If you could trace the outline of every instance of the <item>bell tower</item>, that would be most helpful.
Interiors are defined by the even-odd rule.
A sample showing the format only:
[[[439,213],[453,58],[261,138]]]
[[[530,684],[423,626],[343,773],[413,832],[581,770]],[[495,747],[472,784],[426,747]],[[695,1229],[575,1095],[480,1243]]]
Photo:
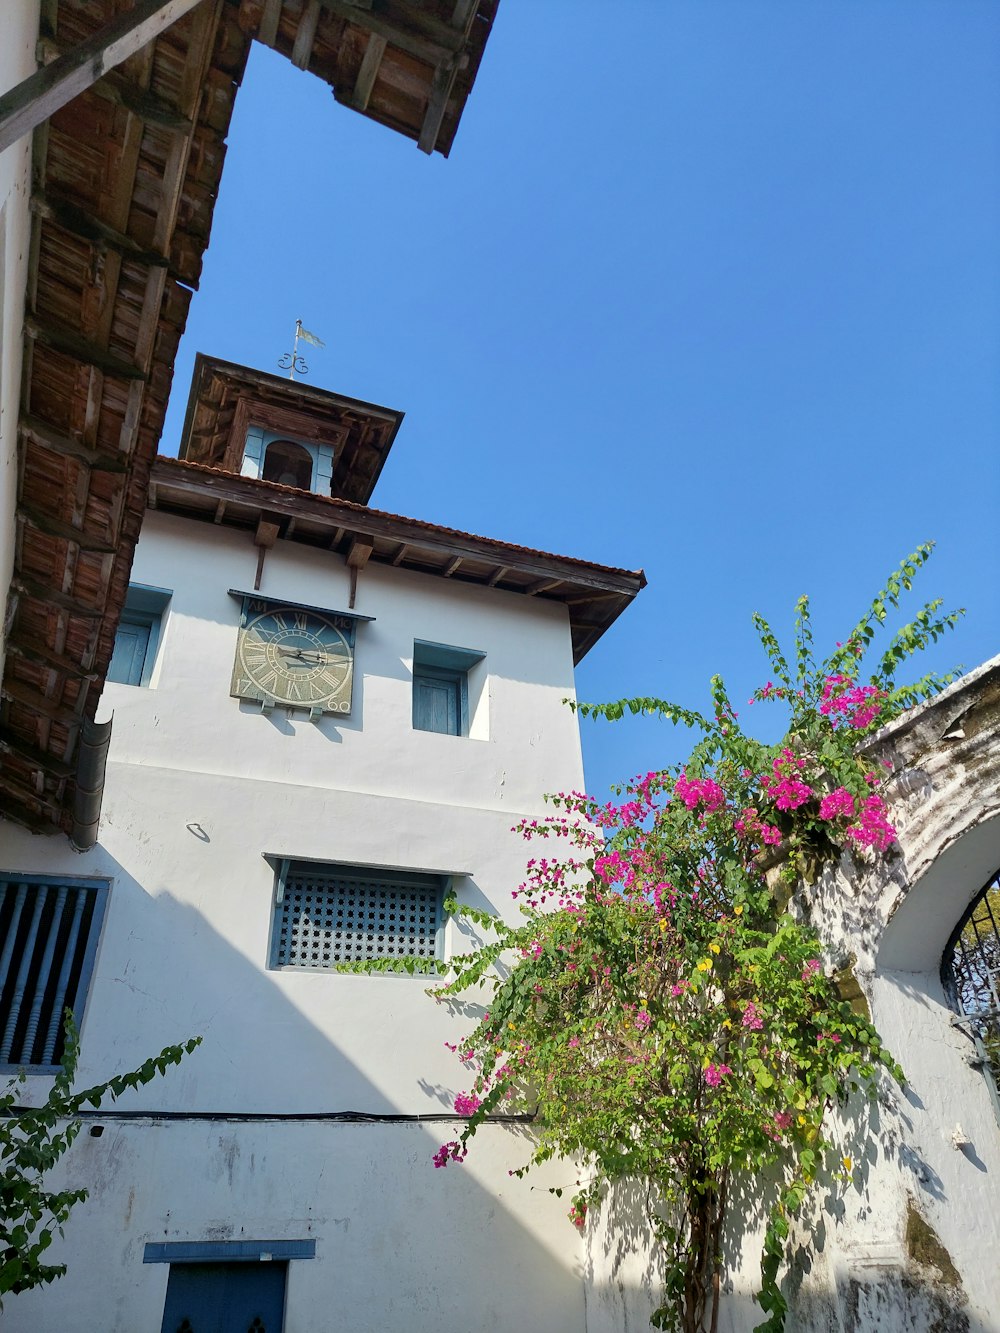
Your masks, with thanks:
[[[403,417],[404,413],[200,354],[197,355],[178,456],[183,460],[321,495],[367,505]]]

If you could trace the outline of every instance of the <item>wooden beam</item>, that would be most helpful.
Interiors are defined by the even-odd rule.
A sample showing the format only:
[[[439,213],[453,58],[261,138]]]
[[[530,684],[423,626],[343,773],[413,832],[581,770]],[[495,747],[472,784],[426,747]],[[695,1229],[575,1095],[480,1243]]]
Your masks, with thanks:
[[[393,557],[391,563],[394,566],[399,566],[407,554],[410,548],[408,544],[404,543],[399,546],[399,548]]]
[[[136,84],[117,71],[112,71],[105,74],[92,88],[94,95],[106,101],[123,107],[137,116],[147,124],[158,128],[190,134],[193,129],[192,121],[179,113],[174,105],[151,90]],[[64,54],[64,50],[51,38],[42,36],[37,43],[36,52],[40,64],[49,64]]]
[[[351,543],[346,557],[348,566],[354,569],[363,569],[367,564],[374,548],[374,539],[367,536],[356,536]]]
[[[38,418],[31,416],[23,416],[18,426],[22,437],[61,456],[74,458],[83,461],[96,470],[120,474],[127,470],[127,462],[124,456],[116,452],[91,448],[74,438],[57,431]]]
[[[463,562],[463,557],[458,556],[452,559],[444,571],[444,577],[450,577],[456,572]]]
[[[138,0],[133,8],[115,18],[82,43],[39,70],[0,98],[0,152],[34,129],[103,76],[157,37],[167,28],[194,8],[202,0]]]
[[[102,620],[105,614],[103,609],[90,606],[68,593],[60,591],[40,582],[25,574],[17,573],[11,585],[19,592],[33,599],[50,605],[83,619]]]
[[[56,703],[35,688],[15,679],[7,672],[0,687],[0,693],[13,702],[30,709],[51,720],[70,727],[79,727],[83,721],[83,715],[74,708],[61,703]]]
[[[271,47],[276,45],[279,24],[284,0],[265,0],[264,8],[257,35],[258,41]]]
[[[317,27],[321,11],[320,0],[309,0],[299,22],[291,54],[292,63],[302,70],[308,69]]]
[[[525,589],[525,594],[529,596],[539,595],[552,590],[565,581],[558,578],[551,578],[539,580]]]
[[[83,530],[21,501],[17,507],[17,518],[26,522],[37,531],[54,538],[77,544],[82,550],[99,554],[114,554],[116,547],[107,536],[102,539],[96,539]]]
[[[83,669],[80,664],[60,653],[55,652],[43,644],[36,641],[28,642],[15,635],[7,644],[7,651],[34,664],[54,670],[73,679],[90,683],[100,679],[100,673]]]
[[[215,514],[212,522],[216,524],[221,524],[223,518],[227,507],[227,502],[224,500],[220,500],[217,505]]]
[[[461,50],[463,43],[462,35],[454,31],[449,24],[436,20],[407,6],[409,22],[405,25],[371,11],[362,10],[347,0],[322,0],[323,8],[358,27],[375,33],[400,50],[434,66],[444,62]]]
[[[51,199],[37,194],[32,196],[30,206],[33,213],[53,222],[62,229],[79,238],[112,250],[150,267],[170,268],[170,262],[166,255],[142,246],[128,236],[72,203]]]
[[[119,358],[88,339],[79,336],[64,328],[59,328],[43,323],[33,316],[25,318],[24,330],[28,337],[67,355],[86,365],[92,365],[111,376],[128,380],[145,380],[146,376],[141,369]]]
[[[387,44],[386,39],[372,32],[368,40],[351,99],[351,106],[362,113],[366,110]]]
[[[499,566],[494,572],[487,581],[487,586],[494,587],[509,571],[508,566]]]
[[[28,766],[52,773],[56,778],[63,779],[75,776],[75,765],[45,750],[38,749],[27,742],[7,735],[0,735],[0,750],[13,755]]]
[[[436,68],[431,87],[431,93],[417,141],[418,148],[425,153],[430,154],[434,151],[458,71],[458,61],[454,60]]]

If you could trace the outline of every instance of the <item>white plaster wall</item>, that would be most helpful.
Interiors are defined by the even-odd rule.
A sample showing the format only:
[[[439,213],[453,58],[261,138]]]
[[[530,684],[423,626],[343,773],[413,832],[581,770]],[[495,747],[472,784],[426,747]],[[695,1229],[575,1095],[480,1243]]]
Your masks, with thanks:
[[[316,1240],[316,1258],[289,1263],[284,1333],[348,1329],[361,1333],[407,1328],[412,1333],[462,1333],[471,1329],[579,1333],[584,1327],[583,1289],[579,1272],[579,1242],[560,1202],[546,1192],[541,1177],[531,1186],[507,1177],[507,1163],[525,1156],[525,1142],[516,1130],[488,1126],[466,1164],[435,1171],[430,1157],[450,1126],[413,1124],[136,1122],[104,1120],[104,1135],[93,1139],[86,1128],[66,1161],[60,1182],[89,1187],[92,1197],[75,1211],[51,1256],[68,1264],[68,1274],[50,1287],[7,1299],[3,1314],[4,1333],[57,1333],[76,1328],[111,1333],[159,1333],[169,1265],[142,1263],[145,1242],[216,1239]],[[547,1180],[561,1180],[556,1169],[549,1169]]]
[[[152,689],[109,685],[101,708],[116,715],[98,845],[79,856],[66,843],[0,824],[0,871],[106,877],[110,898],[82,1027],[81,1086],[132,1067],[165,1045],[199,1034],[204,1042],[177,1070],[116,1104],[117,1112],[186,1117],[157,1124],[108,1116],[103,1138],[82,1136],[65,1162],[63,1180],[94,1189],[54,1257],[69,1264],[68,1278],[8,1302],[3,1327],[39,1333],[71,1327],[158,1333],[168,1268],[140,1262],[146,1240],[317,1237],[317,1259],[291,1265],[286,1333],[337,1326],[332,1309],[355,1329],[583,1328],[578,1236],[545,1184],[573,1185],[562,1165],[523,1183],[508,1176],[529,1154],[522,1130],[490,1126],[465,1165],[434,1171],[430,1156],[461,1127],[444,1117],[471,1080],[445,1046],[467,1028],[425,994],[427,979],[267,970],[275,872],[265,854],[452,873],[460,898],[510,914],[527,846],[509,830],[519,816],[540,814],[544,789],[580,787],[582,767],[576,721],[561,699],[573,692],[570,636],[563,607],[387,568],[361,571],[356,610],[377,619],[358,628],[353,716],[312,723],[278,708],[271,716],[228,695],[241,605],[226,590],[252,588],[257,552],[249,537],[154,513],[139,540],[132,581],[173,589]],[[410,669],[414,637],[482,650],[478,740],[413,731]],[[268,554],[261,594],[343,610],[348,606],[348,573],[337,557],[280,543]],[[345,1112],[431,1116],[431,1123],[350,1125],[293,1118]],[[464,926],[446,926],[448,954],[467,947]],[[26,1095],[40,1100],[50,1080],[31,1075]],[[224,1117],[250,1113],[280,1118],[236,1125]]]
[[[228,697],[241,604],[227,589],[252,590],[258,552],[249,535],[155,513],[147,515],[132,570],[132,581],[174,590],[151,690],[107,685],[100,715],[115,714],[112,758],[121,762],[329,790],[340,789],[452,805],[508,810],[513,814],[537,810],[541,793],[583,781],[577,720],[561,700],[575,695],[566,608],[555,603],[374,564],[359,573],[355,611],[376,618],[358,627],[352,715],[309,723],[304,713],[262,715],[259,706]],[[487,655],[471,681],[475,712],[471,737],[444,736],[412,729],[412,657],[415,638],[483,651]],[[281,540],[267,555],[260,594],[347,612],[350,579],[342,557]]]
[[[13,567],[14,543],[14,520],[17,478],[17,436],[22,358],[22,328],[30,233],[29,199],[31,135],[27,135],[0,154],[0,669],[2,673],[5,647],[4,610]],[[39,0],[7,0],[0,15],[0,92],[8,91],[37,69],[34,54],[38,31]]]

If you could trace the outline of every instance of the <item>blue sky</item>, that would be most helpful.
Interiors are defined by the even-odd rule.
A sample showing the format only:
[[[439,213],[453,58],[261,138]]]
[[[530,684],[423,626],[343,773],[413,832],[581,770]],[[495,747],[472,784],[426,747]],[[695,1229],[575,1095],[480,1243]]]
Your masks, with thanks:
[[[650,585],[579,667],[578,694],[591,701],[650,693],[701,707],[710,674],[721,670],[739,702],[768,674],[749,623],[754,609],[786,627],[797,595],[811,593],[820,641],[842,638],[885,573],[921,540],[939,545],[916,590],[969,608],[966,622],[929,664],[970,668],[998,651],[997,529],[1000,496],[1000,5],[980,0],[504,0],[450,159],[426,158],[412,143],[337,105],[325,85],[257,46],[239,94],[210,248],[179,359],[163,450],[175,453],[196,350],[273,371],[300,317],[327,345],[308,349],[312,383],[404,410],[408,414],[372,501],[382,509],[647,573]],[[681,757],[685,737],[655,720],[583,725],[588,786],[603,795],[612,781]]]

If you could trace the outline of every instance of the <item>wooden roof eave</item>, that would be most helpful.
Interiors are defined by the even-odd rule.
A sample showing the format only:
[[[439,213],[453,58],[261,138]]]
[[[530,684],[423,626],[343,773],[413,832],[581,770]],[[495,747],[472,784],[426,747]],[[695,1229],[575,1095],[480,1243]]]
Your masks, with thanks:
[[[151,472],[152,502],[158,510],[254,531],[262,516],[284,523],[284,538],[345,553],[356,538],[370,540],[374,562],[563,603],[568,608],[575,660],[577,664],[647,583],[643,572],[616,569],[465,533],[343,501],[160,456]]]

